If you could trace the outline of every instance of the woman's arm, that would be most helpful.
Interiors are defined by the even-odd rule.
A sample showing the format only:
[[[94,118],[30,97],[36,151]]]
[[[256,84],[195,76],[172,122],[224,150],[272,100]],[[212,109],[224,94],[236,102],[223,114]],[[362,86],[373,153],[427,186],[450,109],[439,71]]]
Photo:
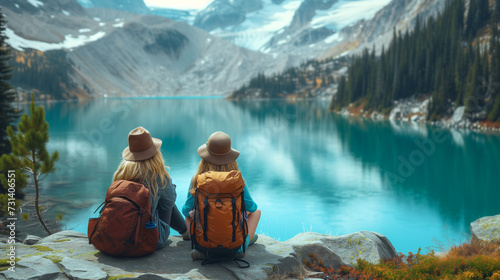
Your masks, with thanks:
[[[194,204],[194,198],[188,191],[187,196],[187,198],[185,203],[182,208],[182,214],[186,217],[190,217],[190,211],[193,210]]]
[[[255,212],[258,208],[257,204],[254,201],[251,195],[250,194],[249,189],[245,183],[244,192],[244,202],[246,211],[251,213]]]
[[[171,224],[172,211],[175,205],[176,193],[175,186],[171,184],[170,180],[164,188],[159,187],[158,193],[159,199],[157,209],[159,216],[159,218],[169,225]]]

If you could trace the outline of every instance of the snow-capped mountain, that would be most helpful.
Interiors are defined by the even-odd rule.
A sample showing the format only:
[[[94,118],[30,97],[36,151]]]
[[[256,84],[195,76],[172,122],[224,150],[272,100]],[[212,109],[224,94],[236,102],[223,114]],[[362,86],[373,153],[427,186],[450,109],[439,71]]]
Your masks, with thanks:
[[[76,0],[17,0],[2,4],[2,12],[6,15],[8,43],[16,50],[14,61],[30,71],[29,63],[42,63],[48,68],[64,65],[69,80],[57,95],[63,98],[72,97],[175,95],[220,95],[228,93],[245,83],[258,73],[270,74],[297,65],[307,59],[325,58],[354,53],[366,47],[371,48],[374,44],[379,47],[390,42],[394,26],[398,31],[410,28],[419,14],[423,19],[442,10],[444,0],[277,0],[216,0],[203,11],[184,11],[160,9],[165,14],[182,21],[175,21],[163,16],[144,15],[115,9],[101,8],[84,9]],[[222,27],[212,15],[234,17]],[[116,4],[139,5],[142,0],[123,2],[108,0]],[[211,29],[210,33],[193,26],[187,22]],[[228,9],[218,10],[213,7],[224,7]],[[37,77],[41,73],[35,73],[29,77]],[[98,0],[77,0],[90,2]],[[29,52],[32,48],[39,52]]]
[[[150,14],[164,17],[177,21],[182,21],[187,23],[191,25],[194,21],[196,16],[199,11],[197,10],[182,10],[165,8],[157,7],[148,7],[150,11]]]
[[[252,8],[244,10],[237,5],[239,1],[221,0],[215,0],[204,10],[199,12],[193,25],[208,30],[215,36],[225,39],[245,48],[266,52],[294,52],[293,48],[282,49],[282,45],[289,45],[302,46],[314,44],[325,40],[327,44],[335,39],[335,34],[343,28],[358,21],[371,19],[377,12],[390,2],[390,0],[286,0],[282,1],[262,0],[252,0]]]
[[[280,71],[294,64],[292,60],[274,57],[239,47],[183,22],[178,22],[164,17],[129,13],[124,11],[97,8],[85,9],[75,0],[18,0],[1,7],[7,21],[6,35],[10,38],[6,41],[16,51],[14,61],[29,71],[35,71],[28,64],[43,63],[46,68],[55,68],[54,63],[67,65],[67,70],[70,80],[64,88],[69,92],[56,94],[65,98],[111,96],[193,95],[224,95],[246,82],[257,73]],[[48,60],[52,53],[57,51],[56,60]],[[39,52],[29,52],[32,48]]]

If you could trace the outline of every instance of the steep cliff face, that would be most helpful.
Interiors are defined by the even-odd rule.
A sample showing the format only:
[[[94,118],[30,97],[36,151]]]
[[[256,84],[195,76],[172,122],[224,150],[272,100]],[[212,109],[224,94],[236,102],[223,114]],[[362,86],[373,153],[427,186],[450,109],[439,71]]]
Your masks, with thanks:
[[[272,37],[270,41],[265,45],[264,49],[283,52],[287,49],[299,47],[306,46],[320,42],[332,35],[336,32],[335,28],[331,26],[315,26],[311,24],[318,11],[329,10],[339,0],[306,0],[300,4],[299,8],[295,12],[290,24],[279,33]],[[282,48],[283,44],[286,48]]]
[[[215,0],[205,9],[199,12],[194,21],[194,26],[201,28],[208,31],[214,30],[214,29],[237,25],[243,22],[246,18],[246,14],[261,9],[263,5],[261,0]]]
[[[331,8],[334,3],[338,2],[338,0],[307,0],[301,3],[301,4],[295,13],[291,23],[288,29],[291,33],[299,30],[310,24],[310,23],[315,15],[317,10],[326,10]]]

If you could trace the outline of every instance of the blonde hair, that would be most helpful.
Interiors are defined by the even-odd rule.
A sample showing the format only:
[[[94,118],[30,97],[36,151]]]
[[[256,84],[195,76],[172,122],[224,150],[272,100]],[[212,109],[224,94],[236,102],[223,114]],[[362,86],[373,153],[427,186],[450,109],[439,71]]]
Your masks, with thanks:
[[[162,188],[164,188],[170,178],[165,165],[162,155],[159,150],[154,156],[148,159],[141,161],[132,161],[122,160],[116,172],[114,173],[113,182],[119,180],[135,180],[139,179],[143,181],[147,181],[149,184],[148,188],[153,196],[156,197],[158,193],[159,188],[157,178],[159,177],[161,181]]]
[[[235,170],[239,171],[238,165],[237,165],[236,161],[234,161],[228,164],[222,165],[218,165],[210,163],[203,159],[201,159],[198,169],[196,173],[193,177],[191,183],[191,189],[196,188],[197,180],[197,176],[203,173],[210,171],[228,172],[231,171]]]

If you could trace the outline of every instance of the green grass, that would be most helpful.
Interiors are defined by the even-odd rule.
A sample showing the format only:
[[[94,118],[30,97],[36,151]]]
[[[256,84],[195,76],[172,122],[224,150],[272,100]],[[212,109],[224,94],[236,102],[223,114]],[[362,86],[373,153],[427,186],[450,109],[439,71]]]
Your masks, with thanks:
[[[500,280],[500,244],[496,243],[473,240],[460,245],[452,247],[447,253],[442,256],[436,256],[433,252],[423,255],[419,252],[415,255],[410,252],[406,255],[399,253],[397,257],[389,260],[382,260],[376,264],[372,264],[366,261],[359,259],[354,267],[342,267],[339,269],[335,269],[325,266],[321,259],[317,255],[311,254],[309,256],[311,261],[304,261],[304,264],[310,269],[321,272],[333,279],[387,279],[391,280],[402,279],[460,279],[481,279]]]

